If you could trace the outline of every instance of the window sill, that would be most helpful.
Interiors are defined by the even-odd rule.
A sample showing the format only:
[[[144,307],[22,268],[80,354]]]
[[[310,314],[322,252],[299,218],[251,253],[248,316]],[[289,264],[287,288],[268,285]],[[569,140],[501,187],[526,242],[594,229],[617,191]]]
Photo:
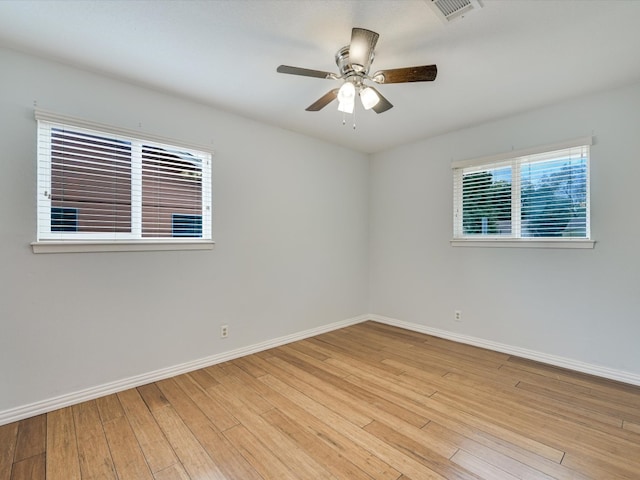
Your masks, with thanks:
[[[212,250],[215,243],[211,240],[204,241],[182,241],[178,242],[174,241],[170,242],[154,241],[137,241],[133,242],[119,241],[42,241],[30,243],[35,254],[60,253],[85,253],[108,252],[163,251],[206,250]]]
[[[451,239],[450,244],[454,247],[494,247],[509,248],[513,247],[518,248],[533,248],[588,249],[593,249],[596,242],[592,240],[576,239],[567,240],[531,239],[512,239],[490,238],[482,239]]]

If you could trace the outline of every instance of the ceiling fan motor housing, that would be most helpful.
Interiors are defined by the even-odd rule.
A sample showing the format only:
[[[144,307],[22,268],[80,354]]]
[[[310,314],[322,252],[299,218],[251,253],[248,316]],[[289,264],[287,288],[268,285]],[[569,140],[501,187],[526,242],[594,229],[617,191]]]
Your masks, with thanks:
[[[349,58],[349,45],[347,45],[338,50],[335,56],[335,61],[340,73],[340,76],[345,77],[355,73],[350,63]]]

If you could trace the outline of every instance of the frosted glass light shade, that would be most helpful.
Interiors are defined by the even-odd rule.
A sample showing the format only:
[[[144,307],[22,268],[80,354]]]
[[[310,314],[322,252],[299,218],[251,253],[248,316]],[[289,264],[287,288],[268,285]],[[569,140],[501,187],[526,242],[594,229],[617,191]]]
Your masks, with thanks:
[[[339,102],[349,102],[353,103],[355,98],[356,93],[354,84],[348,81],[346,81],[340,88],[338,93],[337,98]]]
[[[354,111],[355,103],[352,98],[351,102],[347,100],[341,101],[339,101],[338,108],[338,110],[342,112],[351,114]]]
[[[366,87],[360,91],[360,97],[363,107],[367,110],[371,109],[378,103],[380,99],[375,90],[369,87]]]

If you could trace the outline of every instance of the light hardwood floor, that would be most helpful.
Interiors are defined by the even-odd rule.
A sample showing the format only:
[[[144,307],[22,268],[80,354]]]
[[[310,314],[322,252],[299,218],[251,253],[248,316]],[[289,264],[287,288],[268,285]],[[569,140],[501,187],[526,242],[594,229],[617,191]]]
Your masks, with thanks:
[[[372,322],[367,322],[211,367],[0,427],[0,480],[148,479],[152,480],[195,479],[363,479],[413,480],[436,479],[640,479],[640,388],[601,379]]]

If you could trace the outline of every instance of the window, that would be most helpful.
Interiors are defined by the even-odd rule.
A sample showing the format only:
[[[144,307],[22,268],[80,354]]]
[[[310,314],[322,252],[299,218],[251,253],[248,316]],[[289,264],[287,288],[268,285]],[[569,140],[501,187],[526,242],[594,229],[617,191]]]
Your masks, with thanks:
[[[555,242],[590,241],[589,194],[589,158],[591,137],[558,146],[512,153],[495,157],[454,163],[454,240],[469,241],[473,240],[491,242],[502,240],[534,243],[538,241]],[[459,245],[465,242],[453,243]]]
[[[202,234],[202,216],[200,215],[172,214],[172,233],[173,237],[200,237]]]
[[[51,231],[61,231],[74,232],[78,231],[78,208],[60,207],[51,207]]]
[[[38,188],[37,243],[53,241],[75,243],[82,242],[137,243],[141,244],[199,242],[211,243],[211,153],[138,137],[119,130],[88,128],[84,122],[77,123],[57,121],[48,114],[37,112],[38,126]]]

